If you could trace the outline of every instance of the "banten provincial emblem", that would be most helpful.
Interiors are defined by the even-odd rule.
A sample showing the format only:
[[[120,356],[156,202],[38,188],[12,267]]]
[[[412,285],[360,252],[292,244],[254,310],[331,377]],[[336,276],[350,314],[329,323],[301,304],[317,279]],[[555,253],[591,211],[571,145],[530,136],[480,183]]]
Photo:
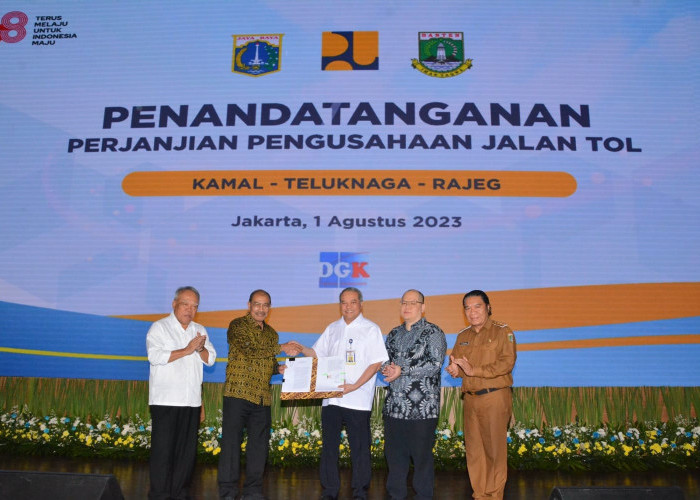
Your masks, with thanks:
[[[419,32],[418,36],[419,48],[419,59],[412,59],[412,67],[429,76],[443,78],[457,76],[472,67],[472,59],[465,59],[464,52],[464,39],[463,32]]]
[[[232,35],[233,39],[233,51],[232,72],[255,77],[279,71],[281,64],[281,46],[283,34],[260,34],[256,35]]]

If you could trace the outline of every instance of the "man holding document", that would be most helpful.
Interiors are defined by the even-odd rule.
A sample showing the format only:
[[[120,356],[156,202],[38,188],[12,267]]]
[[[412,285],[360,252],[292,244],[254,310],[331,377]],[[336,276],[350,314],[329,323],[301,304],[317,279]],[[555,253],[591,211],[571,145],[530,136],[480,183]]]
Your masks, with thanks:
[[[389,359],[380,328],[362,315],[362,294],[358,289],[350,287],[343,290],[340,295],[340,303],[342,318],[330,324],[311,348],[304,347],[300,351],[307,357],[329,357],[340,356],[345,365],[345,383],[338,386],[343,392],[343,397],[323,399],[322,413],[322,446],[320,476],[324,499],[336,499],[340,489],[340,479],[338,467],[341,426],[346,426],[351,453],[353,498],[366,499],[371,477],[371,461],[370,448],[371,442],[370,417],[375,391],[376,374],[381,364]]]

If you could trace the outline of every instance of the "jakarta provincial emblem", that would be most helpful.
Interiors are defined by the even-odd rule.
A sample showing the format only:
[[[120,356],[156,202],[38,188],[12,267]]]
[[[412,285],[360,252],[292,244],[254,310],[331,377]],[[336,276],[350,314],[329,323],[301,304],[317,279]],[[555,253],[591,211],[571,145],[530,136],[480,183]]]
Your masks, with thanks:
[[[282,34],[261,34],[257,35],[232,35],[234,40],[233,45],[233,51],[232,72],[252,76],[260,76],[279,71],[281,63],[281,52]]]
[[[419,46],[419,59],[412,59],[412,66],[416,69],[429,76],[441,78],[457,76],[472,67],[472,59],[465,59],[464,42],[463,32],[419,32],[418,36]]]

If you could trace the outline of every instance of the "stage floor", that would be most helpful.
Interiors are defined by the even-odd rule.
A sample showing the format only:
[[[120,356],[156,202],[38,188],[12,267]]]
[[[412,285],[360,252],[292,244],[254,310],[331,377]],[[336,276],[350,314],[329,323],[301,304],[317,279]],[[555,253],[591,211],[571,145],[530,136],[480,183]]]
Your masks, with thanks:
[[[510,471],[506,492],[506,499],[548,499],[553,487],[591,486],[680,486],[687,500],[700,499],[700,471],[652,471],[628,473],[571,473],[532,471]],[[0,454],[0,470],[11,470],[53,472],[66,472],[90,474],[112,474],[116,477],[126,500],[146,499],[149,481],[147,463],[130,461],[70,459],[49,457],[17,457]],[[290,469],[268,468],[265,478],[265,493],[270,500],[312,500],[320,497],[321,490],[316,469]],[[435,499],[450,499],[471,498],[471,491],[465,471],[436,472]],[[197,465],[191,492],[196,499],[216,499],[216,465]],[[385,470],[374,470],[369,499],[384,499]],[[349,486],[350,480],[350,469],[341,469],[342,485],[341,498],[351,498]]]

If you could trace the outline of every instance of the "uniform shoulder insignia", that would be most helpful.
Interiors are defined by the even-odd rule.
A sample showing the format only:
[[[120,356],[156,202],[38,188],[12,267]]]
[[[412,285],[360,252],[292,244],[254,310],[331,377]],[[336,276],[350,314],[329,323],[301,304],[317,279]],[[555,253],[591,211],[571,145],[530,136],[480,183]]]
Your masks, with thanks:
[[[508,324],[499,321],[493,320],[492,319],[492,323],[500,328],[508,327]]]
[[[467,326],[467,327],[463,329],[456,333],[459,334],[468,330],[471,329],[472,326],[471,325]]]

